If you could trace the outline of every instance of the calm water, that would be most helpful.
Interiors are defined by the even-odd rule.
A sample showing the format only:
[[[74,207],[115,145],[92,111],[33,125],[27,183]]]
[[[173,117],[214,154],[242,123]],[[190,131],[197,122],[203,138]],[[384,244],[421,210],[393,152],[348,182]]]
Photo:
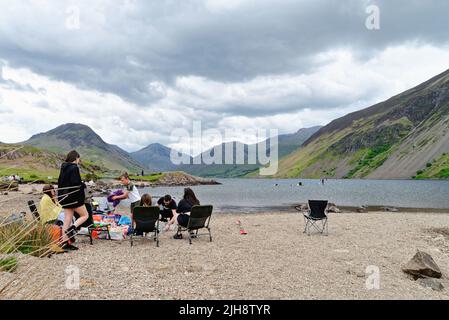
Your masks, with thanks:
[[[299,203],[306,202],[310,199],[327,200],[341,206],[380,205],[411,208],[424,208],[449,209],[449,181],[436,181],[354,180],[328,180],[324,186],[317,180],[301,180],[304,186],[296,186],[300,180],[284,179],[280,180],[248,179],[218,179],[223,185],[211,186],[198,186],[193,188],[198,197],[203,204],[213,204],[218,212],[252,212],[263,211],[270,208],[287,208]],[[160,187],[141,190],[141,192],[148,192],[154,197],[170,194],[178,201],[182,196],[184,187]]]

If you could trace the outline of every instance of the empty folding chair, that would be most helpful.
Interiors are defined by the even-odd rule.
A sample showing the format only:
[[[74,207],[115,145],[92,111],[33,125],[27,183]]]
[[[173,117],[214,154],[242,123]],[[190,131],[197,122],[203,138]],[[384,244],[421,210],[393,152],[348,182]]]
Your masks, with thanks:
[[[133,219],[135,226],[133,231],[130,236],[131,247],[134,245],[134,237],[140,234],[142,234],[144,238],[147,234],[154,233],[154,240],[159,248],[159,223],[160,211],[159,207],[135,207],[133,210]]]
[[[192,244],[192,238],[198,238],[199,236],[208,235],[211,243],[213,241],[211,232],[210,225],[211,216],[213,212],[213,206],[209,205],[204,206],[194,206],[191,211],[189,221],[187,227],[178,226],[178,233],[181,233],[183,231],[188,231],[189,235],[189,243]],[[209,233],[199,234],[199,230],[207,229]]]
[[[316,200],[309,200],[309,210],[307,214],[304,214],[305,228],[304,233],[311,234],[310,230],[312,226],[316,231],[322,234],[328,235],[328,220],[327,211],[328,201]]]

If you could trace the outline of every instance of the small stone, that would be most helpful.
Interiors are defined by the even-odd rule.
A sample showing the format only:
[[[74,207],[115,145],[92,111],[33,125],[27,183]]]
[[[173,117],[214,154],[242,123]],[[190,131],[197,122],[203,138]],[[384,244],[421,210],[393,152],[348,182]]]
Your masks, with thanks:
[[[426,288],[430,288],[435,291],[441,291],[445,288],[444,287],[440,281],[436,279],[432,278],[422,278],[418,280],[418,283],[422,286]]]

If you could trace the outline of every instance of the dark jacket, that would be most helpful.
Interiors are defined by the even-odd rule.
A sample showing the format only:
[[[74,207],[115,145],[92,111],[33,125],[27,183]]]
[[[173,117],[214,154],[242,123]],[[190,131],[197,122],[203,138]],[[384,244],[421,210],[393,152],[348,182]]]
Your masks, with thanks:
[[[58,181],[58,198],[61,205],[65,208],[77,208],[82,206],[85,202],[85,194],[84,190],[86,187],[84,183],[82,182],[79,168],[77,164],[73,163],[63,163],[61,167],[60,174]]]
[[[188,200],[183,199],[178,203],[177,213],[180,214],[190,213],[194,205],[189,202]]]

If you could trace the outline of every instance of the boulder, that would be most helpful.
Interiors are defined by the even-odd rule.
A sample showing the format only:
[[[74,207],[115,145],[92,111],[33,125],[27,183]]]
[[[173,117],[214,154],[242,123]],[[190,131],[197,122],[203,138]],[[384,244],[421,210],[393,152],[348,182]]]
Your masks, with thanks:
[[[341,211],[336,205],[332,205],[328,207],[328,212],[333,213],[341,213]]]
[[[355,210],[359,213],[366,213],[368,212],[368,208],[365,206],[361,206],[359,207]]]
[[[418,281],[420,285],[426,288],[430,288],[433,290],[437,291],[441,291],[445,288],[444,287],[440,281],[434,278],[422,278],[418,280]]]
[[[414,257],[402,268],[403,272],[412,275],[416,279],[428,277],[433,278],[441,278],[442,274],[440,269],[431,256],[427,253],[418,250]]]
[[[389,212],[398,212],[400,211],[396,208],[392,207],[384,207],[384,209],[383,207],[384,211]]]
[[[302,203],[298,205],[295,208],[299,211],[308,211],[309,209],[309,208],[308,204],[304,203]]]
[[[1,183],[0,181],[0,191],[19,191],[19,183],[15,181],[11,182]]]

